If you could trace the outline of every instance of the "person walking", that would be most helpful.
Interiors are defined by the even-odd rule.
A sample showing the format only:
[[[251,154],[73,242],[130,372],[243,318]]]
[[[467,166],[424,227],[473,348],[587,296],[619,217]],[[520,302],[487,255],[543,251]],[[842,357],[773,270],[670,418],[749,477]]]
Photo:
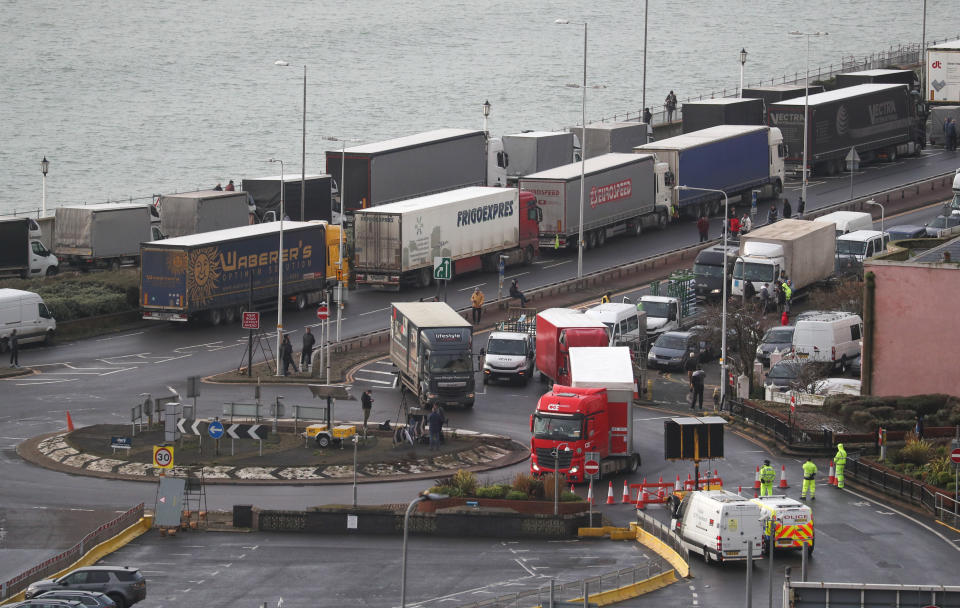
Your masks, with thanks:
[[[738,218],[735,213],[729,218],[729,224],[730,238],[733,240],[739,240],[740,231],[741,227],[739,218]]]
[[[815,500],[815,479],[818,472],[818,468],[809,455],[802,466],[803,472],[803,481],[801,495],[801,500],[805,500],[809,494],[810,500]]]
[[[691,410],[696,409],[703,410],[704,391],[705,379],[705,372],[698,363],[691,377],[691,388],[693,395],[691,405]]]
[[[443,417],[439,410],[438,406],[434,405],[428,420],[429,431],[430,451],[439,451],[440,447],[440,436],[442,429],[443,421]]]
[[[768,212],[767,219],[767,223],[770,224],[775,223],[778,219],[778,213],[775,204],[771,204]]]
[[[765,318],[768,311],[770,307],[770,303],[771,297],[768,283],[764,283],[760,290],[761,310],[762,316]]]
[[[643,122],[648,125],[651,125],[653,117],[651,112],[649,108],[644,108],[643,113]]]
[[[837,451],[834,457],[835,472],[837,483],[837,487],[841,489],[844,488],[844,470],[846,462],[847,454],[842,443],[837,443]]]
[[[745,234],[749,233],[752,229],[752,221],[749,216],[748,212],[744,212],[740,220],[740,233]]]
[[[666,122],[669,123],[673,121],[673,116],[677,106],[677,97],[672,89],[668,94],[664,101],[664,105],[666,112],[667,118]]]
[[[612,292],[610,291],[606,291],[600,300],[600,304],[611,303]]]
[[[782,210],[782,216],[784,219],[788,219],[792,217],[792,207],[790,203],[788,198],[784,197],[783,201]]]
[[[234,181],[233,180],[229,180],[228,184],[224,189],[224,191],[235,191]]]
[[[709,221],[705,215],[701,215],[697,221],[696,225],[699,235],[699,242],[704,242],[708,240]]]
[[[371,389],[367,389],[361,396],[361,405],[363,417],[363,429],[366,431],[368,423],[372,410],[373,401]]]
[[[8,339],[10,351],[10,368],[20,368],[18,356],[19,348],[19,340],[16,329],[13,329]]]
[[[915,428],[915,432],[918,439],[924,439],[924,418],[922,414],[917,414]]]
[[[510,288],[509,293],[511,298],[520,299],[522,307],[526,307],[527,298],[525,296],[522,291],[520,291],[517,279],[513,279]]]
[[[798,206],[797,210],[799,219],[803,219],[805,210],[805,199],[801,196],[798,201]]]
[[[693,372],[697,369],[697,356],[695,352],[691,350],[688,354],[686,361],[684,363],[684,368],[687,374],[689,384],[692,380],[692,376]]]
[[[780,314],[784,312],[786,301],[785,293],[783,289],[784,283],[776,283],[777,310],[777,313]]]
[[[310,368],[312,361],[312,354],[315,344],[315,338],[311,331],[311,327],[307,326],[305,329],[305,333],[302,339],[302,347],[300,361],[301,369],[306,371]]]
[[[484,301],[484,295],[480,290],[478,285],[471,296],[472,316],[473,324],[479,324],[481,319]]]
[[[774,468],[770,464],[769,460],[765,458],[764,464],[760,469],[760,496],[772,496],[773,492],[773,485],[776,475]]]
[[[944,131],[945,133],[946,144],[945,148],[949,151],[955,151],[957,147],[957,130],[956,121],[951,117],[947,119]]]
[[[288,335],[284,335],[281,342],[280,353],[282,364],[282,376],[287,376],[290,367],[292,366],[295,373],[299,371],[293,359],[292,352],[293,354],[292,344]]]
[[[791,305],[792,293],[792,288],[790,285],[790,281],[786,279],[781,285],[781,290],[784,296],[784,312],[789,314]]]

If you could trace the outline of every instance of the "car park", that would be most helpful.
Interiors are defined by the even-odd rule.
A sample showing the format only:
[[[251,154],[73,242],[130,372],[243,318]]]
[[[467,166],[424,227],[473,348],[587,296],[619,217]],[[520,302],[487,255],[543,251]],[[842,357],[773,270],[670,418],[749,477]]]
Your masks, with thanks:
[[[94,591],[69,590],[57,589],[50,591],[44,592],[37,597],[38,600],[50,599],[71,600],[79,603],[80,605],[91,608],[115,608],[117,604],[113,600],[103,593]]]
[[[118,608],[126,608],[146,598],[146,581],[139,569],[127,566],[88,566],[76,569],[56,579],[47,579],[34,582],[29,585],[25,593],[27,599],[35,598],[45,592],[53,590],[72,590],[95,591],[103,593],[115,602]]]
[[[770,367],[770,356],[775,350],[785,356],[792,352],[792,343],[795,326],[774,326],[767,330],[763,337],[761,342],[757,349],[756,358],[759,361],[766,367]]]

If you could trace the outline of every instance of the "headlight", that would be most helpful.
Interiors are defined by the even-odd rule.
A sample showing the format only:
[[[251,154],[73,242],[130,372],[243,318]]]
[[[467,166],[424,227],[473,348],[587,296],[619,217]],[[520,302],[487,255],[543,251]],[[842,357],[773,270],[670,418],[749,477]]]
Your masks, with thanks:
[[[578,471],[578,467],[576,466],[574,466],[570,468],[569,473],[572,474],[576,474]]]
[[[536,463],[532,463],[532,465],[531,466],[534,471],[539,471],[540,469],[540,468]]]

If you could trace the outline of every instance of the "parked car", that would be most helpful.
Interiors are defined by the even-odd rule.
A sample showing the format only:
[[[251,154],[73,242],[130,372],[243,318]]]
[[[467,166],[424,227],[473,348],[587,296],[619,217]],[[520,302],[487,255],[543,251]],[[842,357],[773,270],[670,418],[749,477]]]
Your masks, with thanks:
[[[785,355],[792,352],[792,343],[795,326],[776,326],[767,330],[763,337],[761,342],[757,349],[756,358],[759,361],[766,367],[770,367],[770,356],[775,350]]]
[[[662,334],[657,338],[648,354],[648,367],[652,369],[676,369],[681,370],[686,366],[688,359],[692,356],[698,361],[706,359],[712,350],[709,346],[709,342],[701,338],[701,333],[693,331],[670,331]]]
[[[851,362],[850,360],[849,369],[851,375],[857,378],[861,378],[861,355],[857,355]]]
[[[955,235],[960,231],[960,214],[955,212],[948,216],[939,215],[933,220],[925,225],[926,229],[926,235],[935,238],[942,238]]]
[[[83,608],[84,604],[75,600],[70,600],[47,598],[37,598],[35,599],[27,600],[4,607],[7,608]]]
[[[79,568],[59,578],[41,580],[30,584],[24,594],[27,599],[35,598],[46,591],[57,590],[71,590],[94,591],[104,593],[114,601],[118,608],[126,608],[146,598],[146,581],[138,568],[111,566],[89,566]]]
[[[780,361],[771,367],[765,376],[764,385],[779,391],[796,390],[815,393],[820,381],[830,370],[829,364],[802,360],[794,358],[788,358]]]
[[[909,224],[902,225],[892,226],[886,228],[886,232],[890,235],[890,242],[906,239],[921,238],[926,236],[926,228],[927,227]]]
[[[55,599],[70,600],[78,602],[83,606],[95,608],[115,608],[117,604],[109,597],[102,592],[60,589],[41,593],[36,599]]]

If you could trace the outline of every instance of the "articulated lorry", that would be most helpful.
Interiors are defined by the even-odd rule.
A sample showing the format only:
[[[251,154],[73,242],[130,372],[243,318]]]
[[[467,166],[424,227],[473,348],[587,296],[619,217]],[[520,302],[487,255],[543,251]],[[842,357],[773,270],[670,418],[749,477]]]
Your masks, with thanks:
[[[474,407],[475,399],[475,385],[472,349],[472,325],[444,302],[405,302],[391,304],[389,359],[397,369],[402,390],[409,390],[423,407],[428,408],[434,405]]]
[[[572,371],[569,385],[554,385],[553,389],[539,399],[535,412],[531,417],[531,453],[530,468],[533,475],[555,472],[563,475],[571,483],[585,481],[584,469],[587,453],[596,452],[600,478],[622,472],[634,473],[641,464],[633,430],[633,400],[637,391],[629,349],[625,347],[603,347],[599,348],[570,348]]]
[[[932,105],[960,105],[960,39],[931,46],[926,49],[925,85],[926,93],[923,97]]]
[[[140,243],[163,239],[163,235],[154,221],[149,205],[143,204],[96,204],[58,207],[55,212],[54,237],[54,253],[66,264],[84,270],[99,268],[117,269],[124,265],[138,265],[140,257]]]
[[[257,178],[243,179],[240,188],[252,198],[258,220],[265,221],[280,219],[285,215],[295,221],[325,220],[329,222],[337,219],[332,217],[332,175],[304,175],[303,217],[301,217],[301,174],[284,174],[283,179],[283,192],[284,214],[280,213],[281,199],[281,176],[272,176]]]
[[[764,284],[768,284],[768,289],[773,290],[774,281],[783,273],[791,282],[791,288],[795,298],[812,285],[828,278],[834,273],[835,265],[834,257],[836,247],[835,224],[807,220],[786,219],[753,230],[740,238],[740,255],[735,264],[731,291],[733,296],[743,296],[746,282],[751,282],[757,298]]]
[[[669,193],[664,186],[665,165],[659,165],[651,155],[611,153],[587,159],[585,163],[585,203],[583,207],[583,233],[586,249],[602,246],[608,238],[621,234],[639,236],[645,227],[662,227],[666,225],[669,207]],[[540,227],[540,248],[558,248],[576,246],[580,228],[580,190],[581,163],[573,163],[520,178],[520,188],[533,193],[542,212]]]
[[[0,220],[0,276],[16,276],[23,278],[50,276],[57,273],[59,268],[58,258],[41,243],[41,227],[31,218],[22,217]]]
[[[160,215],[160,231],[167,237],[171,238],[254,224],[255,213],[246,191],[227,191],[205,190],[201,191],[160,196],[156,204]]]
[[[769,124],[781,129],[787,149],[785,164],[788,171],[801,172],[803,161],[805,123],[808,132],[807,153],[807,165],[813,174],[834,175],[846,169],[845,158],[854,147],[863,163],[884,159],[893,162],[899,155],[919,153],[925,142],[923,128],[922,103],[911,94],[905,84],[861,84],[809,96],[807,120],[804,120],[805,98],[800,97],[771,104],[768,108]]]
[[[570,348],[578,347],[605,347],[609,345],[610,339],[607,327],[604,323],[587,315],[580,311],[558,308],[551,308],[538,313],[536,319],[536,366],[539,372],[540,380],[569,385],[571,378]]]
[[[235,323],[242,311],[267,309],[278,305],[278,263],[280,244],[279,221],[143,243],[141,247],[140,308],[144,319],[185,322],[201,319],[212,325]],[[323,223],[284,222],[282,239],[283,279],[283,303],[298,310],[325,299],[326,276],[325,227]]]
[[[512,188],[479,187],[475,186],[358,210],[354,215],[354,271],[357,283],[398,290],[402,285],[428,286],[432,280],[435,257],[446,257],[452,260],[452,275],[479,270],[496,271],[501,260],[505,266],[531,263],[539,252],[538,229],[540,211],[532,194]]]
[[[612,123],[596,123],[587,126],[585,136],[582,127],[572,127],[567,130],[574,134],[578,140],[577,147],[586,146],[586,158],[590,159],[611,153],[631,153],[634,148],[649,142],[650,126],[641,122],[614,122]]]
[[[507,179],[509,185],[515,185],[521,177],[540,172],[571,163],[579,160],[579,143],[573,133],[556,131],[531,131],[516,134],[506,135],[502,137],[504,151],[507,156]]]
[[[679,185],[724,191],[729,197],[740,196],[741,202],[749,201],[752,189],[762,189],[765,196],[778,196],[782,191],[785,177],[783,137],[779,129],[760,125],[720,125],[651,143],[635,148],[635,152],[654,155],[658,162],[667,164],[665,182],[667,195],[680,212],[690,217],[716,214],[723,204],[723,197],[719,193],[694,190],[677,190],[673,187]]]

